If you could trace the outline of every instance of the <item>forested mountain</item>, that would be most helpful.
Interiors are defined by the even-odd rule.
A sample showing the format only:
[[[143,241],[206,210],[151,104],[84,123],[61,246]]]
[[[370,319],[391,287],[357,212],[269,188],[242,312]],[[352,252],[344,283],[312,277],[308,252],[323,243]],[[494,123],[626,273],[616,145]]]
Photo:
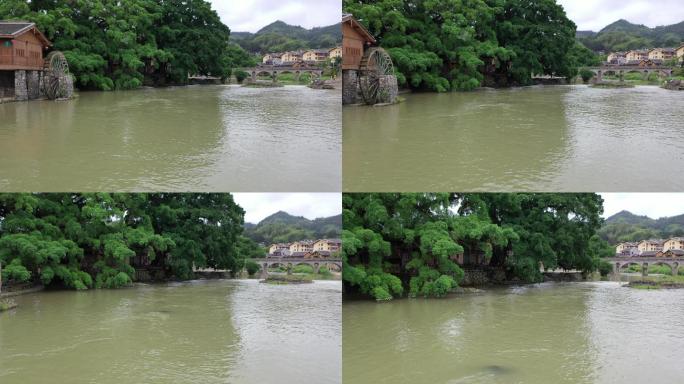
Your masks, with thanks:
[[[341,233],[342,223],[342,216],[338,215],[324,218],[319,218],[312,220],[299,216],[294,216],[282,211],[280,211],[264,219],[257,224],[246,223],[244,235],[259,243],[269,244],[279,242],[289,242],[306,239],[329,238],[339,238]]]
[[[318,27],[310,29],[306,29],[302,27],[290,25],[282,21],[277,21],[264,27],[256,33],[242,32],[236,32],[232,34],[233,41],[249,52],[258,53],[289,51],[303,49],[330,48],[341,44],[342,34],[340,24],[323,27]]]
[[[625,51],[635,49],[641,49],[657,47],[678,47],[684,40],[684,21],[673,25],[650,28],[644,25],[633,24],[628,21],[621,19],[607,26],[597,33],[591,33],[588,31],[583,31],[576,34],[579,40],[586,46],[595,51]]]
[[[666,238],[676,236],[684,236],[684,214],[676,216],[653,219],[646,216],[639,216],[627,211],[622,211],[605,220],[605,222],[599,231],[601,238],[614,245],[620,242],[631,241],[635,241],[652,238]]]

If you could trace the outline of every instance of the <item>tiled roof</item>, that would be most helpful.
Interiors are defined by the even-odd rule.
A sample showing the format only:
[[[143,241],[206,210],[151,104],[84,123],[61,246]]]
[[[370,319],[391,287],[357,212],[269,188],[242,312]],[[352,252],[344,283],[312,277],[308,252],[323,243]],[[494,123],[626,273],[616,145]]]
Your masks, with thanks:
[[[30,22],[16,21],[0,21],[0,37],[6,36],[7,37],[16,36],[24,31],[25,31],[36,25]]]

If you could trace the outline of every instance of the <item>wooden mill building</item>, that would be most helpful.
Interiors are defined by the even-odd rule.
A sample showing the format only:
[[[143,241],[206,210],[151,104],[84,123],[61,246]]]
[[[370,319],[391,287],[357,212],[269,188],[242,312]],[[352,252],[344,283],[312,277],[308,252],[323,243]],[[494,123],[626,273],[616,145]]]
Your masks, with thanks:
[[[361,63],[364,53],[367,48],[376,44],[376,40],[366,28],[361,24],[350,14],[344,14],[342,18],[342,30],[343,34],[342,47],[343,56],[342,61],[343,91],[343,104],[349,104],[356,103],[358,94],[357,81]]]
[[[41,75],[44,69],[44,54],[51,45],[50,41],[39,31],[34,23],[22,21],[0,21],[0,100],[24,100],[40,98],[41,91],[40,87]]]

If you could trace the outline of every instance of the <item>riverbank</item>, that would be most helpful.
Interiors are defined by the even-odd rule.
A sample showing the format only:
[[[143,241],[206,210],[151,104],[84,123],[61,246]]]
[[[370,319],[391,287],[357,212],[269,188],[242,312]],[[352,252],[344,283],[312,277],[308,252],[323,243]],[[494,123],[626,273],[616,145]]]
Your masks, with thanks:
[[[294,274],[289,275],[287,274],[271,274],[264,279],[259,281],[261,283],[274,284],[278,285],[283,284],[308,284],[313,283],[314,278],[310,275]]]
[[[679,276],[658,275],[642,277],[631,281],[625,286],[636,289],[643,289],[647,290],[652,289],[684,289],[684,276],[678,275]]]

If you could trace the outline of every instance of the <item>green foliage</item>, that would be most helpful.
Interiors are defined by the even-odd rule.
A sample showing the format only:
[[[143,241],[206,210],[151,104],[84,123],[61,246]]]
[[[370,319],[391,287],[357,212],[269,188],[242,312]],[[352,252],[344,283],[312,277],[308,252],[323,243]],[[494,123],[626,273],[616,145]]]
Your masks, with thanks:
[[[308,30],[298,26],[289,25],[281,21],[277,21],[267,26],[266,26],[254,34],[245,32],[239,32],[233,34],[234,41],[247,51],[256,53],[277,52],[291,51],[304,49],[329,48],[340,45],[342,38],[341,28],[340,24],[323,27],[319,27]]]
[[[2,279],[6,281],[25,282],[29,280],[31,276],[31,272],[26,269],[21,263],[19,259],[15,259],[8,265],[3,266],[2,273]]]
[[[86,194],[0,194],[0,259],[9,278],[25,280],[34,277],[46,285],[57,284],[73,289],[102,288],[115,288],[130,285],[136,275],[134,266],[138,259],[147,260],[135,268],[153,268],[161,272],[162,277],[193,278],[192,265],[237,271],[243,268],[245,258],[264,256],[265,250],[242,235],[244,211],[235,204],[230,194],[112,194],[108,193]]]
[[[597,234],[611,245],[616,245],[621,242],[630,242],[653,238],[664,238],[684,236],[684,215],[661,218],[656,220],[643,216],[639,216],[623,211],[614,215],[607,219]]]
[[[301,265],[296,265],[292,270],[293,274],[294,273],[313,274],[314,271],[312,266],[305,264],[299,264]]]
[[[402,278],[408,279],[409,297],[442,297],[455,289],[463,278],[464,272],[454,261],[459,254],[467,264],[477,259],[488,267],[501,270],[514,277],[530,282],[541,281],[540,262],[547,268],[580,269],[587,272],[596,270],[602,257],[611,256],[612,248],[595,234],[601,224],[602,200],[598,194],[546,194],[524,193],[481,194],[407,193],[343,194],[343,280],[347,285],[379,300],[387,300],[403,293]]]
[[[0,19],[23,19],[36,22],[38,26],[54,44],[54,49],[63,51],[79,88],[104,90],[137,88],[145,83],[157,84],[176,83],[186,83],[188,74],[214,75],[225,78],[229,76],[232,68],[254,64],[254,60],[238,46],[228,43],[230,31],[221,21],[209,2],[204,0],[181,1],[139,0],[116,2],[101,0],[43,1],[14,0],[0,7]]]
[[[246,225],[245,232],[246,236],[259,243],[270,244],[284,242],[291,242],[305,239],[328,238],[339,238],[341,233],[342,221],[339,215],[326,218],[319,218],[314,220],[310,220],[303,217],[296,217],[284,212],[280,211],[264,219],[258,225],[251,224]]]
[[[245,263],[245,268],[247,271],[249,275],[253,275],[257,273],[261,268],[261,266],[257,263],[251,260],[246,260]]]
[[[390,54],[396,66],[397,76],[400,83],[414,89],[442,92],[453,90],[470,90],[483,85],[493,85],[504,86],[530,83],[532,74],[552,74],[562,76],[574,76],[580,58],[588,54],[575,46],[575,26],[566,16],[562,8],[553,0],[544,0],[532,2],[521,0],[449,0],[435,1],[425,0],[413,1],[381,0],[343,0],[344,11],[351,13],[364,24]]]
[[[632,24],[625,20],[619,20],[595,34],[589,34],[579,37],[580,41],[589,48],[594,51],[602,51],[609,52],[624,51],[657,47],[677,47],[684,39],[684,22],[667,26],[659,26],[655,28],[651,28],[641,25]]]
[[[601,276],[608,276],[613,270],[613,265],[607,261],[605,260],[600,260],[598,266],[598,271],[600,272]]]
[[[324,277],[330,277],[332,276],[332,272],[330,272],[330,270],[326,267],[324,266],[319,268],[319,275],[323,276]]]
[[[234,74],[238,83],[242,83],[244,80],[250,76],[249,73],[246,72],[241,70],[237,70]]]
[[[580,75],[584,83],[588,83],[595,75],[594,72],[587,69],[584,69],[580,70]]]

